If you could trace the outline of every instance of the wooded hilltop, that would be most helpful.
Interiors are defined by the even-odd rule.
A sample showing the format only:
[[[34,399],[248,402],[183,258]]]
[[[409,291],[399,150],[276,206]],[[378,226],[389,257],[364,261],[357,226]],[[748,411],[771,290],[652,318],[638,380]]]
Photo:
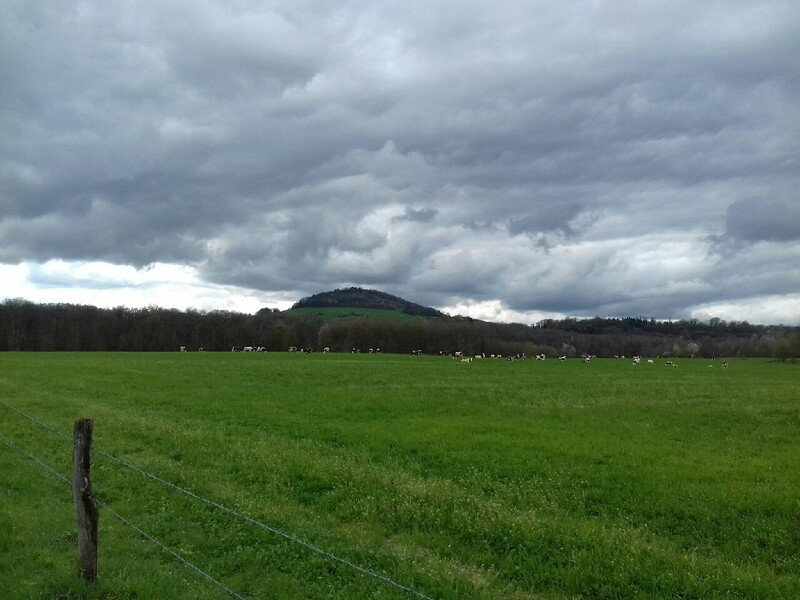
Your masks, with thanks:
[[[784,360],[800,358],[800,326],[762,325],[716,319],[705,322],[695,320],[661,321],[645,317],[544,320],[532,325],[487,322],[466,317],[451,316],[372,289],[350,288],[304,298],[288,311],[265,308],[253,315],[221,310],[205,311],[168,309],[159,307],[102,309],[93,306],[66,304],[36,304],[19,298],[0,302],[0,351],[177,351],[181,346],[190,351],[230,351],[233,346],[257,346],[269,351],[285,351],[292,346],[319,351],[328,346],[332,352],[368,351],[372,349],[387,353],[409,353],[415,349],[427,354],[449,353],[514,355],[519,353],[574,357],[586,354],[604,357],[639,355],[657,357],[758,357]],[[373,309],[377,311],[361,317],[359,309]],[[325,308],[338,308],[338,319]]]

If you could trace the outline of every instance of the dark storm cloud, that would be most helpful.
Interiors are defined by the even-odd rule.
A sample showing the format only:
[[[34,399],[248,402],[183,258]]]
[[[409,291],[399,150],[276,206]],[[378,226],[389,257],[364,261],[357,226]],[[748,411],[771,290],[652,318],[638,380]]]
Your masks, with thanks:
[[[726,214],[725,235],[730,238],[746,242],[768,241],[779,242],[783,241],[800,240],[800,192],[790,201],[783,201],[771,198],[754,198],[738,200],[729,206]]]
[[[134,3],[7,1],[0,10],[0,261],[94,260],[141,267],[159,261],[194,266],[207,282],[270,292],[306,294],[344,285],[369,285],[443,306],[461,299],[498,300],[512,310],[594,314],[686,315],[695,306],[796,291],[799,217],[795,192],[800,186],[800,65],[800,8],[792,1],[586,3],[577,7],[538,3],[460,1],[439,6],[420,2],[223,2],[202,0]],[[727,268],[729,260],[753,266],[752,272]]]
[[[429,223],[435,218],[438,211],[432,208],[415,209],[410,207],[406,207],[404,213],[399,216],[393,217],[393,222],[399,222],[406,221],[410,222]]]

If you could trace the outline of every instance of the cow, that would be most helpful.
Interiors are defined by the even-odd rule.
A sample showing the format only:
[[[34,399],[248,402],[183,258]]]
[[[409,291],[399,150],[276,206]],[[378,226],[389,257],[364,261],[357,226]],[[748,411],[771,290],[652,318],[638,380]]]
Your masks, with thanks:
[[[323,348],[323,353],[329,353],[330,351],[330,347],[327,347],[327,346]]]
[[[728,367],[728,362],[726,361],[725,360],[722,364],[722,368],[725,369],[729,368]]]
[[[180,347],[179,351],[181,352],[185,352],[187,351],[186,346],[180,346]]]

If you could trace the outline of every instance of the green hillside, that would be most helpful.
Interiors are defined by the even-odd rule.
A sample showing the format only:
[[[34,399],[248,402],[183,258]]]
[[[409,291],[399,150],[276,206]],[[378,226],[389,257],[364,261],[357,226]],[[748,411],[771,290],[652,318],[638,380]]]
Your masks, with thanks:
[[[350,307],[345,306],[339,307],[316,307],[304,306],[298,307],[296,306],[283,312],[288,315],[305,315],[317,317],[327,320],[345,320],[366,318],[373,319],[385,319],[398,320],[420,318],[424,318],[417,315],[411,315],[396,309],[385,309]]]
[[[352,287],[345,289],[338,289],[313,295],[302,299],[293,305],[292,312],[298,309],[337,309],[343,312],[359,312],[368,311],[397,312],[409,316],[434,317],[445,317],[444,313],[433,308],[414,303],[393,295],[375,290]],[[368,313],[363,316],[373,316]]]

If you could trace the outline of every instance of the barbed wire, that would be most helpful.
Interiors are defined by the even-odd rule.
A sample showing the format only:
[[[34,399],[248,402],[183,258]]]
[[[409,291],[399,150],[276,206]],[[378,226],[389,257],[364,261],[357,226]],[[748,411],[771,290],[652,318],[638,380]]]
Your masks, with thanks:
[[[15,411],[44,428],[68,440],[72,439],[70,436],[51,426],[45,423],[33,416],[26,413],[20,409],[0,399],[0,403],[11,409]]]
[[[233,597],[242,600],[247,599],[233,590],[180,555],[153,536],[147,533],[117,512],[104,502],[93,496],[92,498],[95,503],[113,515],[117,519],[166,552],[183,564],[203,576]],[[0,438],[8,445],[43,467],[51,473],[69,485],[72,485],[72,481],[34,455],[30,453],[14,443],[0,432]]]
[[[72,481],[68,478],[64,476],[52,467],[12,442],[11,440],[1,433],[0,436],[6,444],[33,460],[40,465],[65,482],[71,485]]]
[[[434,599],[414,589],[404,585],[388,577],[340,557],[311,543],[300,539],[293,535],[282,531],[217,502],[203,497],[189,490],[161,478],[156,475],[100,449],[95,446],[96,452],[117,463],[174,490],[263,529],[273,534],[304,547],[329,559],[349,567],[366,576],[376,579],[423,600],[434,600]],[[7,406],[48,430],[67,439],[72,439],[68,435],[13,406],[0,399],[0,404]]]

